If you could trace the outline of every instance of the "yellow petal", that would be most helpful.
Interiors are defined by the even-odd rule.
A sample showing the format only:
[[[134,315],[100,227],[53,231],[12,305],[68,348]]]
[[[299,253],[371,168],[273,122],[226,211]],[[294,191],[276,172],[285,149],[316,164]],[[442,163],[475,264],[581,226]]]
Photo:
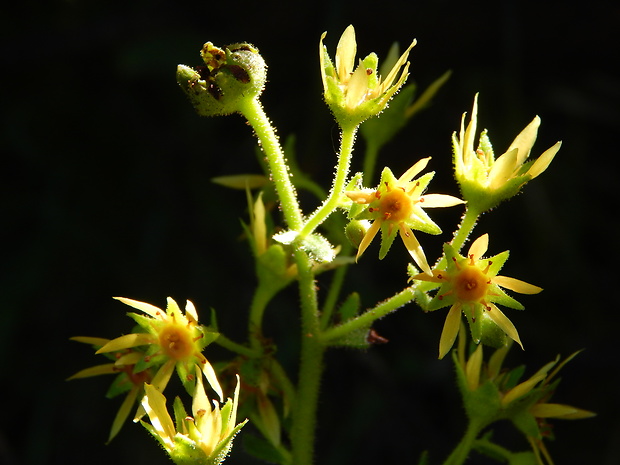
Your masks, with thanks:
[[[468,256],[473,255],[473,259],[476,261],[480,259],[486,252],[488,248],[489,237],[486,233],[476,239],[471,245],[468,251]]]
[[[408,55],[412,48],[416,45],[417,41],[414,39],[410,45],[404,53],[400,57],[398,61],[393,66],[388,74],[384,79],[381,87],[383,92],[390,87],[392,83],[395,79],[401,67],[407,62]]]
[[[359,258],[367,248],[374,238],[379,230],[381,225],[380,221],[375,220],[367,231],[362,240],[359,246],[358,251],[356,257],[356,262]]]
[[[144,355],[143,353],[136,351],[132,351],[126,354],[125,354],[118,358],[114,364],[117,367],[121,367],[129,365],[134,365],[140,361]]]
[[[477,348],[471,356],[469,360],[467,361],[465,371],[468,387],[472,391],[478,388],[480,378],[480,374],[483,356],[482,344],[478,344]]]
[[[517,161],[519,151],[515,148],[506,152],[497,159],[492,165],[488,175],[489,188],[496,189],[502,187],[506,182],[509,179],[514,175],[515,171],[520,165]]]
[[[420,198],[421,205],[423,208],[427,208],[448,207],[458,205],[466,202],[456,197],[450,195],[440,194],[428,194],[424,195]]]
[[[82,378],[96,376],[107,374],[115,374],[119,372],[115,367],[114,363],[108,363],[106,364],[98,365],[81,370],[68,378],[67,380],[77,379]]]
[[[114,297],[114,299],[118,300],[130,306],[140,310],[152,317],[157,318],[161,317],[162,311],[161,309],[150,304],[126,298],[120,297]]]
[[[487,311],[487,315],[512,339],[520,345],[522,349],[524,349],[516,329],[512,322],[506,317],[496,305],[489,303],[491,309]]]
[[[496,276],[492,278],[492,282],[500,286],[513,291],[524,294],[536,294],[542,291],[543,289],[539,287],[517,279],[509,277],[503,276]]]
[[[356,70],[352,74],[349,79],[346,91],[346,106],[353,109],[363,103],[369,90],[368,85],[369,77],[366,72],[366,71],[362,66],[358,66]]]
[[[414,261],[424,272],[430,276],[432,276],[432,272],[426,258],[423,250],[416,237],[411,229],[401,224],[399,227],[399,233],[402,240]]]
[[[210,412],[211,410],[211,404],[209,399],[205,391],[199,367],[195,367],[196,378],[195,393],[194,391],[192,406],[192,411],[195,418],[198,418],[198,412],[202,410]]]
[[[398,183],[410,182],[415,176],[425,169],[432,157],[426,157],[428,158],[421,159],[417,162],[411,167],[398,179]]]
[[[527,173],[531,176],[532,179],[538,176],[545,171],[559,150],[561,146],[561,142],[557,142],[555,145],[548,149],[534,162],[530,168]]]
[[[539,404],[535,404],[529,411],[537,418],[548,418],[571,419],[579,419],[592,417],[597,415],[593,412],[562,404],[548,403],[543,403]]]
[[[342,35],[337,46],[337,49],[335,57],[335,65],[339,78],[342,83],[348,82],[349,76],[352,72],[355,64],[356,48],[356,44],[355,31],[353,26],[349,25],[345,30]]]
[[[90,337],[71,337],[70,340],[83,343],[101,347],[105,345],[106,343],[110,341],[111,340],[106,338]]]
[[[127,419],[137,397],[137,395],[140,389],[138,387],[134,386],[129,392],[125,398],[115,417],[111,427],[110,433],[107,442],[109,443],[118,433]]]
[[[198,318],[197,311],[193,303],[189,300],[187,300],[185,310],[186,316],[190,316],[189,320],[197,323],[198,322]]]
[[[205,357],[203,365],[202,366],[202,371],[207,379],[212,388],[217,394],[221,403],[224,399],[223,393],[215,372],[212,366]]]
[[[461,306],[456,304],[451,307],[446,318],[440,339],[439,350],[439,359],[442,359],[452,347],[459,331],[461,319]]]
[[[110,341],[98,350],[95,352],[98,354],[122,350],[142,345],[147,345],[153,343],[154,339],[150,334],[144,333],[136,333],[124,335]]]
[[[477,105],[478,93],[475,96],[469,123],[466,130],[463,131],[465,117],[464,113],[461,126],[461,135],[460,139],[464,165],[468,166],[470,162],[469,158],[474,154],[474,142],[477,126],[477,119],[478,103]]]
[[[514,149],[518,149],[518,154],[517,161],[518,165],[522,165],[528,157],[537,137],[537,133],[541,120],[537,115],[528,126],[526,126],[518,136],[514,140],[506,152],[508,152]]]
[[[151,423],[155,430],[170,450],[174,447],[173,439],[176,433],[174,424],[167,410],[165,396],[152,385],[145,383],[145,396],[142,401],[142,405],[149,417]]]

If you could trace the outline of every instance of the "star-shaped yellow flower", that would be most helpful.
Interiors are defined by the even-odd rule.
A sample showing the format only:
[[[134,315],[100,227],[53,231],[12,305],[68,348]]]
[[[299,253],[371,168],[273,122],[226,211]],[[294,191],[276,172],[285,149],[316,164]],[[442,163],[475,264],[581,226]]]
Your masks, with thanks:
[[[160,367],[150,383],[162,392],[165,388],[175,368],[187,390],[193,391],[195,375],[194,370],[195,363],[199,366],[213,389],[222,401],[223,395],[213,367],[202,353],[203,349],[220,335],[198,324],[198,315],[192,302],[188,300],[183,314],[174,300],[169,297],[166,311],[147,303],[120,297],[116,299],[145,313],[147,316],[134,313],[128,313],[141,327],[146,332],[128,334],[112,340],[99,349],[97,353],[113,352],[135,347],[146,346],[144,356],[135,366],[136,373],[153,365]]]
[[[432,277],[422,273],[412,278],[442,284],[428,307],[429,311],[451,306],[445,321],[439,344],[439,358],[443,358],[453,345],[461,324],[461,313],[464,313],[468,321],[474,342],[478,344],[483,336],[483,326],[489,319],[512,339],[522,346],[518,333],[513,324],[494,303],[498,303],[514,309],[524,309],[522,305],[504,292],[501,287],[524,294],[537,294],[543,289],[514,278],[496,275],[508,258],[508,250],[488,259],[482,258],[488,247],[488,234],[484,234],[472,243],[466,257],[461,256],[450,244],[445,244],[444,249],[447,265],[446,270],[433,270]]]
[[[431,157],[419,161],[397,179],[388,167],[383,170],[380,183],[376,190],[363,190],[346,192],[347,196],[356,204],[368,205],[367,209],[357,218],[372,220],[372,224],[366,232],[358,248],[357,259],[361,256],[377,234],[381,229],[382,241],[379,258],[384,258],[398,233],[416,264],[428,275],[432,275],[431,270],[421,246],[413,233],[413,229],[432,234],[440,234],[442,229],[425,213],[424,208],[444,207],[453,206],[465,202],[453,196],[441,194],[424,194],[425,189],[434,175],[433,171],[413,180],[427,165]]]
[[[410,51],[416,43],[415,39],[395,63],[385,77],[379,76],[377,72],[378,66],[378,58],[373,52],[369,55],[356,66],[356,60],[357,46],[354,27],[350,24],[342,35],[337,46],[334,65],[323,43],[327,33],[323,33],[320,40],[319,49],[320,67],[325,99],[339,122],[347,121],[358,124],[370,117],[378,114],[384,109],[391,98],[400,88],[407,78],[409,65],[407,58]]]
[[[460,185],[463,197],[467,201],[481,212],[489,210],[502,201],[511,197],[518,193],[522,186],[545,171],[560,148],[561,142],[557,143],[547,150],[535,161],[528,161],[529,156],[536,139],[541,120],[537,115],[532,121],[514,140],[506,151],[496,159],[489,139],[485,130],[481,133],[478,148],[474,151],[474,140],[476,136],[478,107],[476,94],[473,106],[470,121],[465,128],[465,113],[463,117],[459,134],[455,132],[452,139],[453,143],[455,176]]]

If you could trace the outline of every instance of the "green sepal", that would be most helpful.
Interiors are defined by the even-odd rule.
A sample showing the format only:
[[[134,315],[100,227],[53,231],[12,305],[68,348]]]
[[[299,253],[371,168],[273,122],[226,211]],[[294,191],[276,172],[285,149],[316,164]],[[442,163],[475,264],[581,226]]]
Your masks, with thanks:
[[[381,244],[379,254],[379,259],[382,260],[386,256],[390,249],[398,232],[398,227],[392,224],[386,222],[382,222],[381,227]]]
[[[133,387],[133,384],[126,373],[120,373],[113,381],[106,392],[105,397],[110,399],[127,392]]]
[[[187,393],[191,396],[194,394],[196,383],[195,376],[202,376],[202,372],[194,373],[194,364],[179,363],[175,365],[177,374],[183,385]]]
[[[186,423],[187,413],[185,408],[180,398],[177,395],[173,403],[173,408],[175,425],[176,431],[182,434],[187,434],[188,430]]]
[[[481,336],[480,342],[485,345],[498,349],[505,346],[507,342],[507,335],[491,318],[487,316],[486,312],[482,312],[480,324]]]

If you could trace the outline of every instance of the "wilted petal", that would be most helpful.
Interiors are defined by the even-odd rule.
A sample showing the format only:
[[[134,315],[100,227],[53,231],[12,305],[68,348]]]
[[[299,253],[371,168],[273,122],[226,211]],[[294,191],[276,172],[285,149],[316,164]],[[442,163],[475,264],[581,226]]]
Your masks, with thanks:
[[[496,276],[492,278],[492,282],[500,286],[513,291],[523,294],[536,294],[542,291],[543,289],[539,287],[517,279],[509,277],[503,276]]]

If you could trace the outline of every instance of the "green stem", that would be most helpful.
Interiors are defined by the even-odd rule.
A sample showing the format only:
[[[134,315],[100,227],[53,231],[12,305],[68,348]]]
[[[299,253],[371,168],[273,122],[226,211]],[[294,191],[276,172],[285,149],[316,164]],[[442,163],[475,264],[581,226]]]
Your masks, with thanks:
[[[217,344],[237,354],[245,356],[249,358],[254,358],[259,357],[262,353],[262,351],[253,349],[241,344],[235,342],[226,337],[221,333],[215,341]]]
[[[295,250],[295,258],[298,266],[302,324],[301,329],[301,357],[296,399],[293,414],[291,432],[292,454],[292,463],[296,465],[311,465],[313,461],[316,418],[319,390],[323,367],[324,346],[320,342],[320,331],[319,316],[314,275],[309,258],[302,250]]]
[[[289,228],[293,230],[299,230],[302,225],[302,216],[297,199],[295,189],[291,182],[287,166],[282,149],[279,143],[278,138],[258,99],[245,99],[240,106],[239,111],[247,120],[254,130],[268,161],[273,181],[280,200],[281,208],[286,222]]]
[[[464,243],[475,226],[482,212],[468,206],[463,216],[460,224],[452,239],[451,244],[459,252]]]
[[[378,319],[414,300],[414,287],[409,287],[372,308],[361,315],[342,324],[331,328],[325,331],[321,336],[321,342],[327,345],[330,341],[338,339],[356,330],[370,327],[373,322]]]
[[[356,135],[359,125],[342,127],[340,152],[338,158],[338,162],[336,170],[336,175],[329,196],[325,201],[306,221],[300,233],[302,238],[312,233],[337,207],[346,183],[349,171],[352,152]]]
[[[443,465],[460,465],[464,464],[471,450],[478,435],[484,426],[478,422],[471,421],[468,425],[467,429],[462,439],[450,455],[444,462]]]

